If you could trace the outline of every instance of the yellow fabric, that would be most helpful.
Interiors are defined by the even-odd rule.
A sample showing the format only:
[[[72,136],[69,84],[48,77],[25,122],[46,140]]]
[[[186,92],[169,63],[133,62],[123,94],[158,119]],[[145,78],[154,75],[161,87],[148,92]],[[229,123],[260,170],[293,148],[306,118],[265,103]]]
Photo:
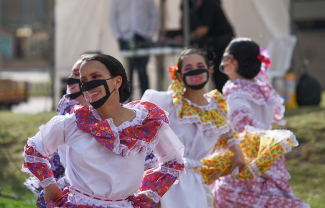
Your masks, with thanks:
[[[220,112],[216,109],[211,109],[213,110],[206,111],[191,104],[184,100],[183,99],[183,95],[185,86],[183,82],[175,81],[169,86],[168,90],[173,90],[174,92],[172,96],[174,105],[179,118],[184,120],[196,117],[200,120],[197,124],[201,124],[210,123],[217,128],[226,125],[227,123],[225,119],[227,114],[227,106],[226,101],[222,95],[216,89],[206,94],[205,96],[214,99],[218,106]]]
[[[245,157],[247,168],[238,174],[232,177],[242,180],[254,178],[254,175],[248,167],[254,163],[262,175],[269,169],[276,159],[282,155],[286,154],[286,152],[283,148],[283,144],[281,144],[280,140],[283,140],[283,142],[291,147],[297,146],[295,136],[289,131],[284,131],[280,132],[276,130],[268,130],[267,133],[261,133],[261,131],[246,131],[240,134],[239,136],[241,140],[240,145]],[[231,162],[233,155],[232,151],[228,151],[221,154],[212,156],[209,158],[201,160],[205,164],[202,166],[201,173],[206,184],[210,184],[214,181],[209,181],[208,176],[216,172],[220,172],[220,176],[224,176],[230,174]],[[269,135],[271,135],[277,135],[276,138]]]

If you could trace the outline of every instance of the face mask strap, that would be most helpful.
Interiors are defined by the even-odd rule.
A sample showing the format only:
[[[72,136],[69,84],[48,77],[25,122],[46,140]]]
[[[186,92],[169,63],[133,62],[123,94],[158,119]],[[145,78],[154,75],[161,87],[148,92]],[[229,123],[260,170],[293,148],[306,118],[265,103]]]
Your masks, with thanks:
[[[224,69],[224,64],[219,65],[219,71],[222,73],[227,75],[233,73],[235,69],[235,66],[233,64],[229,63],[228,64],[232,65],[232,70],[229,72],[225,72]]]

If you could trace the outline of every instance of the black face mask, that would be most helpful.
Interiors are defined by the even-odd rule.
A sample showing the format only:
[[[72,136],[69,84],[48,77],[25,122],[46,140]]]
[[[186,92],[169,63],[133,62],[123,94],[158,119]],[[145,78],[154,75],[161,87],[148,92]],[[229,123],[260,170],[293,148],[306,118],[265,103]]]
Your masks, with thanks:
[[[85,92],[93,89],[98,87],[102,85],[104,85],[106,93],[106,96],[98,100],[93,102],[88,102],[96,109],[102,106],[107,100],[111,94],[112,93],[116,90],[114,89],[111,93],[108,86],[106,80],[112,79],[113,77],[112,78],[100,80],[95,80],[83,83],[82,86],[82,91]]]
[[[75,99],[81,95],[82,95],[81,87],[81,83],[80,79],[74,78],[68,78],[67,83],[67,85],[79,84],[79,87],[80,91],[78,92],[73,93],[69,94],[68,94],[71,99]]]
[[[209,77],[209,74],[208,69],[196,69],[185,73],[184,75],[183,73],[183,81],[187,87],[188,87],[194,90],[199,90],[203,88],[204,88],[204,87],[208,81]],[[207,80],[204,82],[198,85],[188,85],[186,79],[187,76],[193,76],[201,74],[204,74],[202,73],[207,73]]]

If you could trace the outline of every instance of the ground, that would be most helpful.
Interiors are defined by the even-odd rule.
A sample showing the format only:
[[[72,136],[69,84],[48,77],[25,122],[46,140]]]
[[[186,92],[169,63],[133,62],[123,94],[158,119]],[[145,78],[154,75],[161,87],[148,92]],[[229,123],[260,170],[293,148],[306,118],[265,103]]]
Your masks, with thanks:
[[[283,127],[277,126],[273,128],[281,128],[288,129],[294,132],[300,145],[287,155],[286,154],[287,167],[292,177],[290,182],[295,194],[314,208],[321,208],[325,207],[325,116],[325,93],[323,93],[323,103],[317,107],[301,107],[286,111],[285,118],[287,125]],[[37,132],[40,125],[46,123],[56,113],[43,113],[34,115],[22,114],[17,114],[7,111],[0,111],[0,154],[0,208],[35,208],[36,197],[22,184],[29,175],[20,171],[23,161],[21,154],[28,138],[32,136]],[[17,196],[19,200],[9,198],[2,195]]]

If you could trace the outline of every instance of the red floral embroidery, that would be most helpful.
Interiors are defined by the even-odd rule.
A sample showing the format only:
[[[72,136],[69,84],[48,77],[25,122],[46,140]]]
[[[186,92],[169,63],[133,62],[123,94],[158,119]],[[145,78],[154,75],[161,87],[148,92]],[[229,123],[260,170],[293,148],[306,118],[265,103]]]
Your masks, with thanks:
[[[139,190],[137,194],[146,193],[146,191],[150,191],[150,196],[149,197],[154,199],[157,203],[160,199],[169,189],[184,171],[184,164],[180,164],[176,161],[173,161],[165,163],[157,168],[153,168],[145,172],[145,175],[140,186]]]
[[[137,104],[140,104],[144,106],[144,108],[148,110],[148,115],[143,121],[141,125],[131,126],[122,130],[121,132],[113,132],[107,120],[106,119],[101,121],[97,120],[93,114],[91,113],[92,107],[78,107],[73,109],[75,112],[76,118],[76,122],[79,129],[92,135],[93,135],[96,140],[109,149],[114,152],[123,156],[129,156],[130,150],[138,152],[144,151],[148,151],[151,143],[153,139],[155,139],[158,132],[163,124],[169,124],[168,118],[163,110],[159,107],[153,103],[148,101],[136,101],[124,105],[124,107],[131,108]]]
[[[28,168],[32,174],[36,177],[41,181],[48,178],[54,178],[54,175],[50,168],[47,164],[40,162],[30,163],[25,161],[23,165],[23,167]],[[49,158],[47,157],[42,156],[41,154],[35,151],[33,146],[29,146],[28,143],[25,147],[25,155],[44,159],[48,161],[49,161]]]

